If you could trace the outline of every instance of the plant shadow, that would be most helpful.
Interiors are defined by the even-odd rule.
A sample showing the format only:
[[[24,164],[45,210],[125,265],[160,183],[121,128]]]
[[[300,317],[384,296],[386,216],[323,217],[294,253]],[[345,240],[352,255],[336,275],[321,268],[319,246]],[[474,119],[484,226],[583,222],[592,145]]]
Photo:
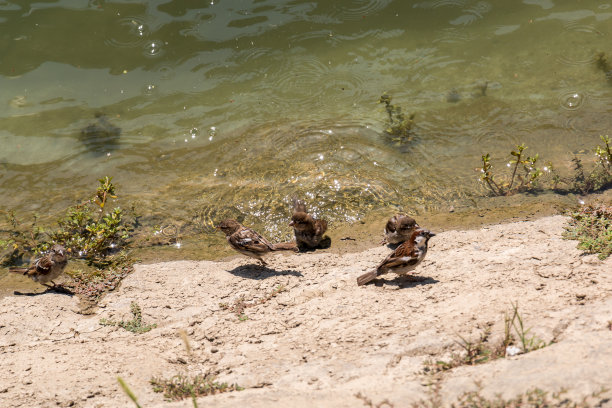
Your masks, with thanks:
[[[418,287],[419,286],[429,285],[439,283],[439,281],[430,277],[427,277],[415,275],[407,275],[403,276],[398,276],[391,280],[387,280],[380,278],[373,281],[375,286],[379,287],[385,285],[392,286],[396,286],[401,289]]]
[[[228,272],[238,277],[257,280],[261,280],[277,276],[291,276],[302,277],[303,275],[299,271],[293,270],[287,270],[277,271],[266,266],[256,265],[251,264],[239,266],[229,271]]]

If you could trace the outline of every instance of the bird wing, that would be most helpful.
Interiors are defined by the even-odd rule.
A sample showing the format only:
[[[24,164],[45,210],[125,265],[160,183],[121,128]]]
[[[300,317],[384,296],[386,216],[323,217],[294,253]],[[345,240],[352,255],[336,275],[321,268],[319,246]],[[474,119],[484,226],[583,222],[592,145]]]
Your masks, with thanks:
[[[323,235],[327,229],[327,221],[325,220],[316,220],[315,223],[315,234],[321,236],[319,235]]]
[[[45,275],[51,272],[52,266],[56,263],[52,260],[52,256],[43,256],[35,261],[35,268],[30,268],[32,272],[36,271],[39,274]],[[28,271],[29,275],[30,271]]]
[[[378,265],[377,270],[385,270],[389,268],[393,268],[406,267],[412,265],[416,265],[419,261],[419,249],[409,246],[407,241],[396,248],[396,250],[390,254]]]
[[[227,238],[233,246],[255,252],[259,252],[263,253],[267,252],[272,249],[271,245],[266,239],[256,232],[248,228],[244,228]]]

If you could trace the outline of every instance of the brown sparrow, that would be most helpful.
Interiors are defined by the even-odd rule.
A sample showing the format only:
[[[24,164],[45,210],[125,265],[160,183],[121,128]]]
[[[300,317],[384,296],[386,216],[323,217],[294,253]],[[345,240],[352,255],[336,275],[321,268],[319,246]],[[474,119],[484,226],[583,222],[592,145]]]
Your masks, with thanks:
[[[295,243],[284,243],[272,244],[262,236],[253,230],[242,225],[235,220],[231,219],[226,219],[218,224],[216,228],[222,231],[226,236],[227,241],[233,249],[247,256],[252,257],[260,261],[263,266],[268,265],[262,257],[273,251],[288,250],[299,251]]]
[[[26,276],[37,282],[49,287],[52,287],[45,283],[50,281],[55,286],[53,280],[59,277],[63,271],[67,263],[66,249],[61,245],[55,244],[47,254],[35,260],[30,267],[26,268],[14,267],[9,268],[9,272],[21,274]]]
[[[414,269],[421,263],[427,253],[428,245],[428,240],[436,235],[427,230],[419,228],[413,231],[410,238],[400,245],[380,263],[376,269],[361,275],[357,279],[357,285],[363,285],[380,276],[389,272],[393,272],[401,276]]]
[[[312,216],[308,214],[305,204],[301,200],[293,199],[293,212],[291,222],[288,224],[293,227],[297,246],[301,249],[313,249],[328,246],[332,242],[328,237],[323,238],[323,234],[327,231],[327,221],[313,218]]]
[[[388,220],[384,230],[384,237],[381,244],[398,244],[403,242],[410,238],[413,231],[419,227],[415,220],[410,216],[403,214],[396,214]]]

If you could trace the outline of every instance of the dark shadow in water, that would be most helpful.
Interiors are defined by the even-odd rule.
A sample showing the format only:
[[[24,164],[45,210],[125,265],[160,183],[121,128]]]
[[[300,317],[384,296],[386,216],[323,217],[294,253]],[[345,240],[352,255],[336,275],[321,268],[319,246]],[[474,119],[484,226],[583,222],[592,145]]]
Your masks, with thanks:
[[[429,277],[425,277],[416,275],[405,275],[403,276],[398,276],[392,280],[386,280],[379,278],[373,281],[375,285],[379,287],[384,285],[393,286],[397,286],[401,289],[417,287],[418,286],[429,285],[439,283],[439,281],[435,279]]]
[[[52,288],[48,288],[44,291],[40,292],[31,292],[25,293],[17,291],[14,291],[13,294],[17,296],[37,296],[49,293],[55,293],[69,296],[71,297],[75,295],[75,293],[66,288],[62,286],[57,286]]]
[[[110,123],[106,115],[99,113],[95,113],[96,121],[83,128],[80,133],[80,140],[87,149],[90,152],[98,156],[103,155],[118,149],[122,129]]]
[[[288,275],[292,276],[301,277],[304,276],[299,272],[295,270],[289,270],[277,271],[264,266],[256,265],[243,265],[228,271],[230,273],[236,276],[244,278],[257,280],[261,280],[276,276],[284,276]]]

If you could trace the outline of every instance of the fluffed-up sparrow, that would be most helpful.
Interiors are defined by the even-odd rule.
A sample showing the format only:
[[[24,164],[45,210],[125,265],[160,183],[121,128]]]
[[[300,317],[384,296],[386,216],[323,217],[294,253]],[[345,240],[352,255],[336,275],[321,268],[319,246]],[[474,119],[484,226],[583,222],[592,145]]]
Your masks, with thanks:
[[[331,238],[322,235],[327,231],[327,221],[325,220],[313,218],[307,211],[305,204],[301,201],[294,198],[293,201],[293,212],[290,224],[289,225],[293,227],[297,246],[301,249],[312,249],[328,247],[331,243]]]
[[[59,277],[63,271],[68,261],[65,248],[61,245],[55,244],[48,253],[41,257],[34,260],[32,264],[28,268],[16,267],[10,267],[9,272],[21,274],[30,278],[34,281],[42,284],[48,287],[47,282],[51,282],[53,286],[57,285],[52,281]]]
[[[245,227],[233,219],[226,219],[218,224],[216,228],[222,231],[226,236],[227,241],[233,249],[242,254],[256,259],[260,261],[263,266],[267,265],[263,257],[271,252],[276,251],[289,250],[297,252],[298,250],[296,244],[291,242],[272,244],[257,232],[249,228]]]
[[[412,233],[419,227],[414,218],[404,214],[397,214],[389,219],[384,229],[384,237],[380,244],[398,244],[403,242],[410,238]]]
[[[419,228],[413,231],[410,238],[400,245],[380,263],[376,269],[361,275],[357,279],[357,285],[363,285],[371,281],[379,276],[389,272],[393,272],[401,276],[413,270],[422,262],[427,252],[429,239],[436,235],[427,230]]]

